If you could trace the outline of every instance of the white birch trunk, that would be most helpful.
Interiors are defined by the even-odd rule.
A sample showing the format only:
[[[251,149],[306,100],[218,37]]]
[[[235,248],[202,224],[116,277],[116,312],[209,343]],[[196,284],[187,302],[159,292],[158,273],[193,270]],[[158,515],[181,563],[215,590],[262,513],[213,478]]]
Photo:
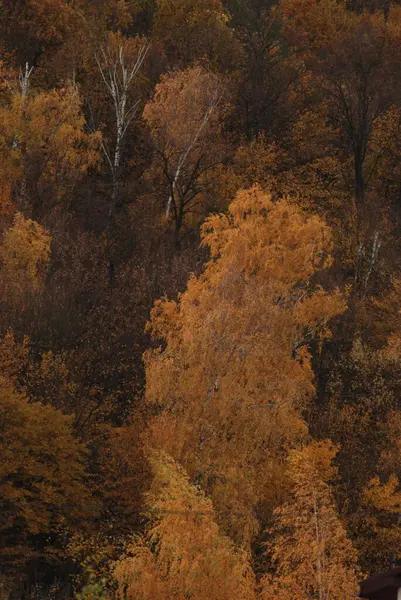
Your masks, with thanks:
[[[113,59],[107,49],[101,47],[101,53],[105,66],[102,65],[97,55],[95,57],[101,75],[107,89],[113,100],[115,112],[116,130],[114,149],[110,152],[103,142],[102,146],[105,156],[111,170],[112,180],[112,195],[108,213],[109,220],[115,209],[118,195],[119,179],[119,171],[121,163],[122,149],[123,140],[129,126],[136,113],[139,102],[138,100],[129,107],[129,92],[133,82],[147,55],[149,48],[149,43],[144,43],[140,48],[136,60],[128,67],[126,64],[123,47],[120,45],[117,59]]]

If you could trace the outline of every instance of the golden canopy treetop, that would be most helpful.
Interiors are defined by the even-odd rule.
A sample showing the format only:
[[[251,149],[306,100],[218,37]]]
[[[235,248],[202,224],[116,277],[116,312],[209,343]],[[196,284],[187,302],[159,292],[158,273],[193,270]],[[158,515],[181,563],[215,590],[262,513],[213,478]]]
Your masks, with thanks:
[[[224,142],[221,134],[223,118],[227,112],[227,104],[224,99],[224,89],[221,78],[198,65],[181,71],[175,71],[163,76],[161,81],[156,87],[154,97],[145,107],[143,115],[150,131],[155,152],[152,166],[149,172],[154,181],[158,180],[163,201],[166,205],[166,216],[173,215],[176,233],[176,242],[179,246],[180,231],[184,226],[188,216],[194,220],[194,214],[202,215],[207,198],[202,196],[208,187],[207,182],[213,169],[222,162],[224,154]]]
[[[331,235],[329,229],[320,218],[303,213],[288,200],[275,201],[256,187],[239,193],[226,215],[216,215],[209,218],[203,227],[203,243],[210,247],[212,257],[201,276],[190,280],[187,289],[176,302],[163,300],[156,303],[149,328],[154,338],[163,340],[167,347],[146,353],[147,400],[163,409],[151,425],[151,444],[162,448],[181,461],[191,476],[196,475],[209,492],[217,511],[224,509],[227,529],[234,536],[244,536],[249,541],[254,525],[251,506],[270,495],[277,496],[280,478],[278,472],[283,450],[305,434],[305,426],[299,411],[306,406],[313,391],[313,376],[307,346],[309,341],[328,334],[328,320],[344,311],[345,306],[340,292],[325,292],[315,281],[319,271],[330,266]]]
[[[157,0],[153,29],[153,35],[155,39],[160,41],[164,50],[169,68],[175,66],[186,67],[201,59],[206,59],[213,65],[218,65],[221,71],[234,65],[240,48],[229,25],[229,16],[225,10],[221,0],[204,0],[200,3],[189,0]]]
[[[24,97],[17,93],[12,95],[9,105],[0,107],[0,156],[1,160],[0,179],[11,179],[21,203],[26,204],[34,218],[43,210],[43,205],[47,197],[46,190],[53,189],[55,198],[51,201],[58,201],[73,190],[75,182],[92,167],[98,164],[101,136],[99,132],[89,134],[85,129],[85,119],[82,113],[82,101],[75,85],[61,89],[41,92]]]
[[[218,137],[221,107],[218,103],[223,90],[219,76],[206,72],[200,65],[185,70],[169,73],[163,76],[160,83],[156,87],[154,97],[145,107],[143,115],[150,128],[157,148],[162,151],[170,158],[175,152],[177,156],[191,146],[196,154],[196,152],[205,139],[209,139],[211,134]],[[195,145],[191,145],[196,135]],[[202,125],[200,133],[196,136],[197,132]]]

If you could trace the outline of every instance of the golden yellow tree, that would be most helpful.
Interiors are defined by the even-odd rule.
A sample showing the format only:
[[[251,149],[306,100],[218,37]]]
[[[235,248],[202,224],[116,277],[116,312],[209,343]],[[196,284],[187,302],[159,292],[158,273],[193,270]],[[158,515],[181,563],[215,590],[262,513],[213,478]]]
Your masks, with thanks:
[[[355,532],[356,542],[355,542],[361,557],[361,563],[364,568],[373,574],[386,569],[396,560],[400,560],[401,524],[400,520],[401,508],[401,498],[400,483],[398,477],[392,473],[386,479],[381,472],[381,477],[377,476],[373,477],[363,492],[358,509],[349,517],[349,524]],[[398,430],[400,423],[400,412],[390,415],[397,424]]]
[[[268,600],[340,600],[356,598],[358,582],[357,556],[341,522],[331,493],[329,482],[336,474],[331,463],[337,451],[329,442],[314,442],[308,446],[291,452],[289,458],[289,474],[291,481],[293,499],[282,507],[275,510],[275,522],[269,533],[271,537],[268,545],[276,568],[275,575],[264,579],[262,597]]]
[[[10,582],[20,567],[28,574],[29,562],[34,559],[46,560],[54,565],[65,557],[65,538],[74,529],[85,528],[90,514],[96,513],[96,503],[91,501],[85,464],[87,455],[86,447],[75,439],[72,432],[72,419],[52,407],[29,401],[25,396],[17,393],[6,379],[0,376],[0,527],[2,542],[0,553],[1,558],[0,583]],[[21,580],[21,572],[16,576]]]
[[[98,163],[101,137],[99,133],[86,133],[85,128],[85,120],[81,110],[81,99],[76,86],[72,85],[63,89],[31,94],[27,90],[13,94],[8,105],[0,108],[0,154],[2,165],[2,172],[11,180],[17,207],[36,219],[63,201],[71,200],[71,195],[81,177],[92,167]]]
[[[248,543],[258,527],[253,507],[275,505],[282,489],[282,464],[286,449],[307,431],[299,412],[307,406],[313,387],[313,376],[307,348],[308,342],[327,334],[329,319],[345,310],[339,291],[325,292],[315,281],[316,273],[330,265],[331,236],[329,228],[318,218],[304,214],[287,200],[275,202],[258,188],[239,193],[226,215],[216,215],[208,219],[203,229],[203,245],[209,245],[212,257],[201,276],[190,280],[187,291],[175,302],[166,300],[157,302],[149,328],[155,340],[162,340],[166,348],[150,351],[145,355],[147,383],[146,400],[157,407],[159,414],[151,421],[149,443],[165,450],[184,466],[192,479],[198,482],[210,495],[222,523],[235,539]]]
[[[151,453],[150,460],[154,476],[146,501],[151,521],[144,537],[136,540],[127,548],[127,554],[117,563],[114,574],[118,584],[117,598],[132,600],[177,600],[189,597],[195,600],[229,600],[236,598],[251,600],[255,598],[255,584],[248,554],[236,547],[230,539],[221,534],[216,523],[212,502],[195,486],[191,485],[185,472],[172,458],[163,453]]]
[[[25,219],[21,213],[17,213],[14,218],[13,225],[5,231],[0,247],[0,264],[1,280],[0,289],[2,298],[19,309],[30,294],[38,293],[42,288],[50,258],[50,249],[51,239],[49,234],[41,225],[29,219]]]

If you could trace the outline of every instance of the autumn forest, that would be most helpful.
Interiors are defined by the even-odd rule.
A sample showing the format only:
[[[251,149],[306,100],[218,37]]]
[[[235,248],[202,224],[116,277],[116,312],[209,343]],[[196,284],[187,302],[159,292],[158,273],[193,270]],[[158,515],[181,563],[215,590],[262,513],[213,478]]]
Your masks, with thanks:
[[[0,0],[0,600],[351,600],[357,598],[360,579],[395,566],[401,555],[401,4],[378,0]]]

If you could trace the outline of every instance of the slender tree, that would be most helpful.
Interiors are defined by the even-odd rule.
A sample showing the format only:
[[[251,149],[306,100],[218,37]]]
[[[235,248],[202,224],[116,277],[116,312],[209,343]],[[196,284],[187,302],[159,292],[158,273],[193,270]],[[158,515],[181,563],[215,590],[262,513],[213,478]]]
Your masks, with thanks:
[[[270,540],[268,545],[276,567],[275,576],[265,578],[262,598],[269,600],[282,600],[290,598],[294,600],[350,600],[356,597],[358,586],[357,556],[337,513],[328,482],[335,475],[331,464],[336,452],[330,443],[320,442],[291,452],[289,458],[289,474],[292,486],[292,500],[275,511],[275,523],[269,531]]]
[[[221,142],[221,120],[223,89],[219,76],[206,72],[200,67],[194,67],[184,71],[174,72],[164,76],[161,83],[156,86],[154,98],[145,106],[144,117],[150,129],[155,151],[153,167],[153,179],[158,187],[162,184],[161,195],[165,194],[166,218],[172,217],[174,224],[174,239],[176,247],[179,247],[186,219],[194,213],[202,217],[202,193],[207,186],[208,174],[223,158],[223,150]]]
[[[102,142],[102,149],[112,176],[112,191],[108,211],[108,220],[114,213],[118,197],[119,180],[124,138],[131,123],[135,116],[141,99],[133,101],[131,97],[132,90],[135,79],[144,62],[149,49],[149,42],[138,40],[127,40],[121,36],[110,35],[107,45],[101,46],[100,50],[95,56],[102,79],[113,102],[115,125],[114,139],[110,148],[105,138]]]
[[[230,539],[222,535],[216,523],[212,502],[195,486],[191,485],[184,470],[168,456],[163,453],[151,453],[151,463],[154,477],[146,502],[150,520],[145,536],[128,546],[126,555],[116,565],[115,574],[118,584],[117,598],[132,600],[177,600],[188,597],[198,600],[209,598],[213,600],[229,600],[236,598],[251,600],[255,598],[255,583],[247,553],[235,547]]]

